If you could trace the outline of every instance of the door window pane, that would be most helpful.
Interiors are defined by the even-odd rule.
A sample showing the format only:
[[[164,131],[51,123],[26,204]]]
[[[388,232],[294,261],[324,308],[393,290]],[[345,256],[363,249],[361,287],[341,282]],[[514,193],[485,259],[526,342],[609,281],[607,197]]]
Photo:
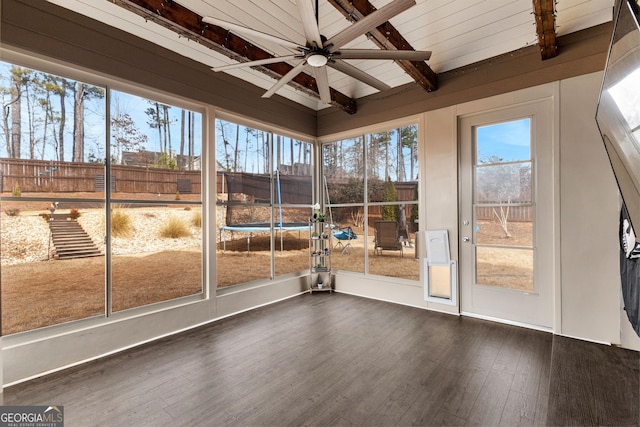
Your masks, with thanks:
[[[533,240],[534,232],[532,175],[531,146],[531,119],[525,119],[490,125],[476,128],[476,144],[474,174],[474,242],[476,246],[476,284],[533,292]]]
[[[515,246],[533,248],[533,210],[532,206],[502,206],[476,206],[475,211],[476,222],[475,226],[476,244],[481,245]]]
[[[525,118],[523,119],[505,122],[484,126],[479,126],[476,130],[477,139],[476,164],[490,164],[506,162],[514,162],[531,159],[531,118]]]
[[[532,249],[524,249],[497,247],[488,247],[476,246],[476,284],[481,285],[485,285],[530,292],[534,292],[533,279],[533,267],[534,253]]]

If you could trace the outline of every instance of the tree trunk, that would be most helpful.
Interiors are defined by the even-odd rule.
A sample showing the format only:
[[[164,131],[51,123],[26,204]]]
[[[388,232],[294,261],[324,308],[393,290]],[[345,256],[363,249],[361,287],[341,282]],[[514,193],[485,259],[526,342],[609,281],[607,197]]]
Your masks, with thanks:
[[[183,170],[185,165],[184,157],[185,137],[185,111],[183,108],[181,111],[181,134],[180,143],[179,160],[178,165],[180,170]]]
[[[61,90],[59,94],[60,98],[60,120],[58,132],[58,140],[59,160],[64,162],[65,158],[64,135],[66,115],[66,110],[65,103],[67,83],[64,80],[61,84]]]
[[[235,146],[234,151],[234,159],[233,161],[234,171],[238,171],[238,167],[239,149],[239,139],[240,129],[238,124],[237,123],[236,128]]]
[[[172,151],[171,134],[170,129],[169,116],[168,112],[169,108],[167,105],[163,105],[163,124],[165,136],[165,148],[171,159],[172,157]]]
[[[162,135],[162,129],[160,121],[160,116],[159,105],[156,101],[155,104],[155,117],[156,123],[158,130],[159,136],[158,145],[159,143],[158,150],[161,153],[165,152],[163,151],[162,140],[163,142]]]
[[[22,85],[19,76],[12,73],[11,94],[12,101],[11,102],[11,116],[12,120],[11,133],[11,152],[9,153],[9,157],[20,158],[21,154],[21,105]]]
[[[29,145],[28,143],[29,151],[29,159],[35,159],[35,147],[36,143],[35,132],[35,120],[33,108],[32,104],[32,100],[29,95],[29,84],[25,88],[25,95],[27,110],[28,125],[29,135]]]
[[[191,170],[195,169],[193,164],[194,162],[195,142],[195,113],[189,112],[190,133],[189,134],[189,169]]]
[[[84,162],[84,108],[85,86],[83,83],[77,82],[76,87],[74,101],[74,128],[73,149],[72,162]]]
[[[11,136],[9,121],[10,110],[11,110],[10,104],[5,104],[7,105],[3,105],[2,114],[3,123],[3,127],[5,138],[5,144],[7,152],[7,157],[12,157],[11,155],[12,151]]]

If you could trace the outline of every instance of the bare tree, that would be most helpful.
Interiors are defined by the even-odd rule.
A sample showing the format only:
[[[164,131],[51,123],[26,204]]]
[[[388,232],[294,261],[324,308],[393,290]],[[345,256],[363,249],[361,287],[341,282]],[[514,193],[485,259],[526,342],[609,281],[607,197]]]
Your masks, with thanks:
[[[23,80],[26,70],[12,65],[11,70],[11,90],[10,88],[11,99],[10,103],[11,107],[11,149],[7,156],[17,158],[21,158],[21,124],[22,120],[21,113],[21,102],[23,91]]]

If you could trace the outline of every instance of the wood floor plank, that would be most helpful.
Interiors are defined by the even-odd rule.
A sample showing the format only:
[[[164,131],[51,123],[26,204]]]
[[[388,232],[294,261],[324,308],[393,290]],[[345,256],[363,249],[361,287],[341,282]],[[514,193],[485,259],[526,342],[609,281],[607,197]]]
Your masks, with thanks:
[[[511,390],[507,398],[500,420],[499,425],[508,427],[511,426],[530,426],[535,424],[535,417],[537,401],[536,397],[531,395]]]
[[[468,419],[490,371],[489,369],[470,368],[463,373],[444,403],[443,408],[446,412],[464,419]]]
[[[473,425],[488,426],[494,426],[499,424],[504,409],[509,395],[511,384],[513,380],[513,375],[501,370],[497,370],[491,369],[471,410],[468,420],[469,424]]]
[[[60,404],[65,407],[65,426],[225,426],[474,425],[638,425],[639,353],[558,337],[545,333],[475,319],[453,316],[339,293],[316,295],[304,295],[234,316],[101,359],[5,389],[0,402],[5,405],[39,405]]]
[[[604,345],[589,343],[565,337],[555,337],[553,343],[550,382],[550,393],[547,423],[555,425],[640,425],[640,353]]]

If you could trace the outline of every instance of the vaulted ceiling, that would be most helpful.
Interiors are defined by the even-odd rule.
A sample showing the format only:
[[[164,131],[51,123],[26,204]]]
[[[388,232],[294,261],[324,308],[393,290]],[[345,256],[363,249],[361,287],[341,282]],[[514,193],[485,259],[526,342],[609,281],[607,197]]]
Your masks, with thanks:
[[[540,60],[548,60],[562,54],[555,42],[557,37],[610,21],[612,17],[614,0],[564,0],[557,3],[553,0],[415,0],[415,5],[343,46],[350,49],[428,50],[433,52],[429,61],[350,60],[346,62],[392,88],[404,85],[417,85],[426,91],[436,91],[438,86],[437,74],[533,45],[540,46]],[[206,16],[237,24],[305,46],[305,33],[296,0],[48,0],[54,3],[133,34],[212,67],[291,54],[291,50],[266,39],[241,34],[201,21]],[[318,0],[317,18],[321,35],[330,38],[377,10],[393,2],[389,0]],[[328,78],[331,89],[331,105],[353,114],[357,109],[357,100],[379,90],[341,72],[329,67]],[[302,73],[276,93],[316,111],[329,106],[319,101],[317,86],[313,74]],[[257,67],[233,69],[225,72],[266,90],[272,87],[280,77],[292,69],[296,62],[287,61]],[[316,0],[304,0],[315,7]]]

